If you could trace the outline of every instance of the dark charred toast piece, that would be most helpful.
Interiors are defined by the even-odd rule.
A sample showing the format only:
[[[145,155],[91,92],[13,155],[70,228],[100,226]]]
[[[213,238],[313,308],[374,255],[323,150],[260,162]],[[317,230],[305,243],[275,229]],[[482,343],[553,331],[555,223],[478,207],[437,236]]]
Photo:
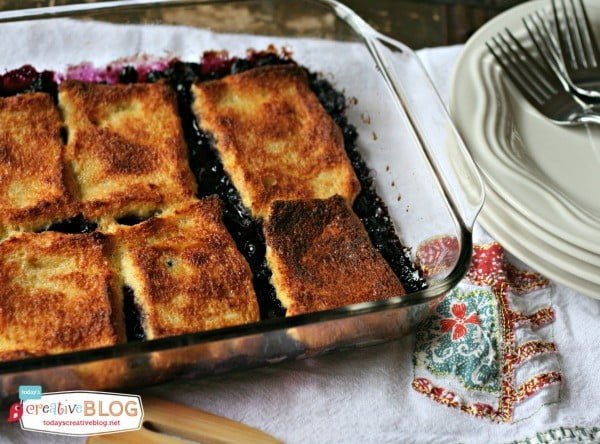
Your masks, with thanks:
[[[87,234],[66,234],[54,232],[38,233],[21,233],[0,243],[0,360],[15,359],[31,356],[39,356],[114,345],[124,340],[120,287],[116,276],[108,261],[109,254],[105,237],[99,233]]]
[[[272,281],[278,298],[287,309],[287,316],[329,309],[356,303],[378,300],[405,294],[402,284],[378,251],[373,247],[363,225],[341,196],[321,200],[276,201],[273,205],[269,219],[264,228],[267,248],[266,257],[272,272]]]
[[[0,98],[0,237],[5,237],[10,231],[33,231],[74,215],[65,184],[63,172],[63,148],[60,137],[62,123],[59,111],[48,94],[42,93],[26,93],[11,97]]]
[[[187,161],[187,150],[178,114],[175,93],[166,83],[115,85],[103,85],[70,80],[62,83],[59,89],[59,100],[68,130],[66,158],[82,209],[84,216],[93,220],[117,218],[123,216],[147,216],[171,204],[183,201],[195,195],[195,182]]]
[[[240,193],[243,202],[256,218],[267,218],[271,203],[276,200],[289,200],[311,198],[325,198],[338,194],[342,196],[351,204],[359,191],[360,185],[344,149],[341,130],[326,112],[309,86],[306,73],[303,69],[295,66],[272,66],[258,68],[213,81],[197,83],[191,87],[194,97],[193,109],[201,128],[215,137],[215,147],[219,154],[225,170]]]
[[[250,269],[222,222],[222,203],[214,196],[199,201],[195,200],[177,207],[134,226],[118,226],[113,232],[121,257],[121,268],[125,284],[133,289],[135,302],[141,314],[143,330],[148,339],[213,329],[259,321],[259,312]]]

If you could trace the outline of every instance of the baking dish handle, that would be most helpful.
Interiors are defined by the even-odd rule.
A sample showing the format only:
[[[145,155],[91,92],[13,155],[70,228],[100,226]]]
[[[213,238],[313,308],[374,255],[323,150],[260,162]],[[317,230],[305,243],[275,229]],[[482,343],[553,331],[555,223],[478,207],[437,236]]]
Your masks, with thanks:
[[[366,42],[390,91],[396,100],[399,109],[407,118],[430,164],[434,170],[449,204],[457,215],[465,228],[471,231],[484,199],[484,189],[480,174],[450,118],[448,112],[424,67],[415,53],[405,45],[376,32],[371,28],[372,32],[366,35]],[[428,103],[432,105],[424,110],[423,103]]]

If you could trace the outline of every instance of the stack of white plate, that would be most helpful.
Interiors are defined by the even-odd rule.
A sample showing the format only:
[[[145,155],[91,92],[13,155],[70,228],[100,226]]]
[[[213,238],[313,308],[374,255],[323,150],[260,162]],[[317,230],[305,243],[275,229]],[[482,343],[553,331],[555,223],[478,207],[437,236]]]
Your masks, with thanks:
[[[600,298],[600,125],[587,127],[562,127],[552,123],[535,110],[512,85],[485,46],[485,42],[506,28],[521,36],[527,35],[521,19],[533,11],[550,7],[550,0],[541,0],[524,4],[512,9],[490,21],[470,39],[457,65],[452,82],[450,112],[468,148],[483,174],[486,187],[486,202],[479,220],[486,230],[513,254],[545,275],[593,297]],[[596,33],[600,36],[600,1],[587,1],[586,6]]]

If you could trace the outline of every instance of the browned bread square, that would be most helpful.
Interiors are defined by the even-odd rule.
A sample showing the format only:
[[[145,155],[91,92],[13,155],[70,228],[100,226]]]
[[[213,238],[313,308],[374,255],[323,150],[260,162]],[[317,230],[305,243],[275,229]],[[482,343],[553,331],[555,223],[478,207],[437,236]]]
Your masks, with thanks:
[[[148,339],[219,328],[258,321],[259,313],[250,269],[222,222],[222,206],[217,197],[210,197],[205,199],[184,204],[134,226],[119,226],[114,229],[114,238],[121,254],[121,265],[124,283],[133,289],[135,302],[141,314],[143,328]]]
[[[166,83],[115,85],[94,84],[77,81],[65,81],[60,85],[59,100],[68,129],[67,160],[84,216],[91,219],[116,218],[127,215],[146,216],[168,205],[195,196],[195,182],[187,161],[187,152],[177,108],[175,93]]]
[[[271,203],[276,200],[290,200],[308,198],[326,198],[339,193],[351,204],[359,191],[360,185],[344,149],[341,130],[330,117],[310,88],[305,71],[297,66],[272,66],[253,69],[239,74],[231,75],[220,80],[198,83],[192,86],[194,98],[193,109],[201,128],[215,137],[215,145],[225,169],[239,192],[245,206],[249,208],[255,217],[267,218]]]
[[[8,239],[0,244],[0,360],[15,359],[30,356],[38,356],[114,345],[124,340],[120,285],[107,259],[109,254],[105,237],[99,233],[89,234],[67,234],[52,232],[38,233],[22,233]]]
[[[287,309],[286,316],[329,309],[357,303],[384,299],[405,294],[402,284],[381,255],[372,245],[365,228],[342,197],[335,196],[328,199],[278,201],[273,204],[269,219],[264,228],[267,247],[266,256],[272,271],[272,281],[278,298]]]
[[[63,176],[63,149],[60,138],[61,120],[59,111],[48,94],[40,93],[26,93],[15,96],[0,99],[0,237],[5,237],[10,231],[35,230],[72,216],[73,209],[69,204],[69,199]]]

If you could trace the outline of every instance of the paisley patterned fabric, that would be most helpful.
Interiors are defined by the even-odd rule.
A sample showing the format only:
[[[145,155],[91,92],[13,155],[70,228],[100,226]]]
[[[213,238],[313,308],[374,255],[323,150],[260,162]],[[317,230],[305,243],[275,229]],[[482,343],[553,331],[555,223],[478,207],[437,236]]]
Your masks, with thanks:
[[[490,291],[483,290],[465,291],[457,288],[452,291],[438,306],[435,314],[427,320],[417,334],[414,359],[417,365],[423,364],[433,373],[439,375],[456,375],[468,389],[496,392],[500,390],[499,365],[498,301]]]

